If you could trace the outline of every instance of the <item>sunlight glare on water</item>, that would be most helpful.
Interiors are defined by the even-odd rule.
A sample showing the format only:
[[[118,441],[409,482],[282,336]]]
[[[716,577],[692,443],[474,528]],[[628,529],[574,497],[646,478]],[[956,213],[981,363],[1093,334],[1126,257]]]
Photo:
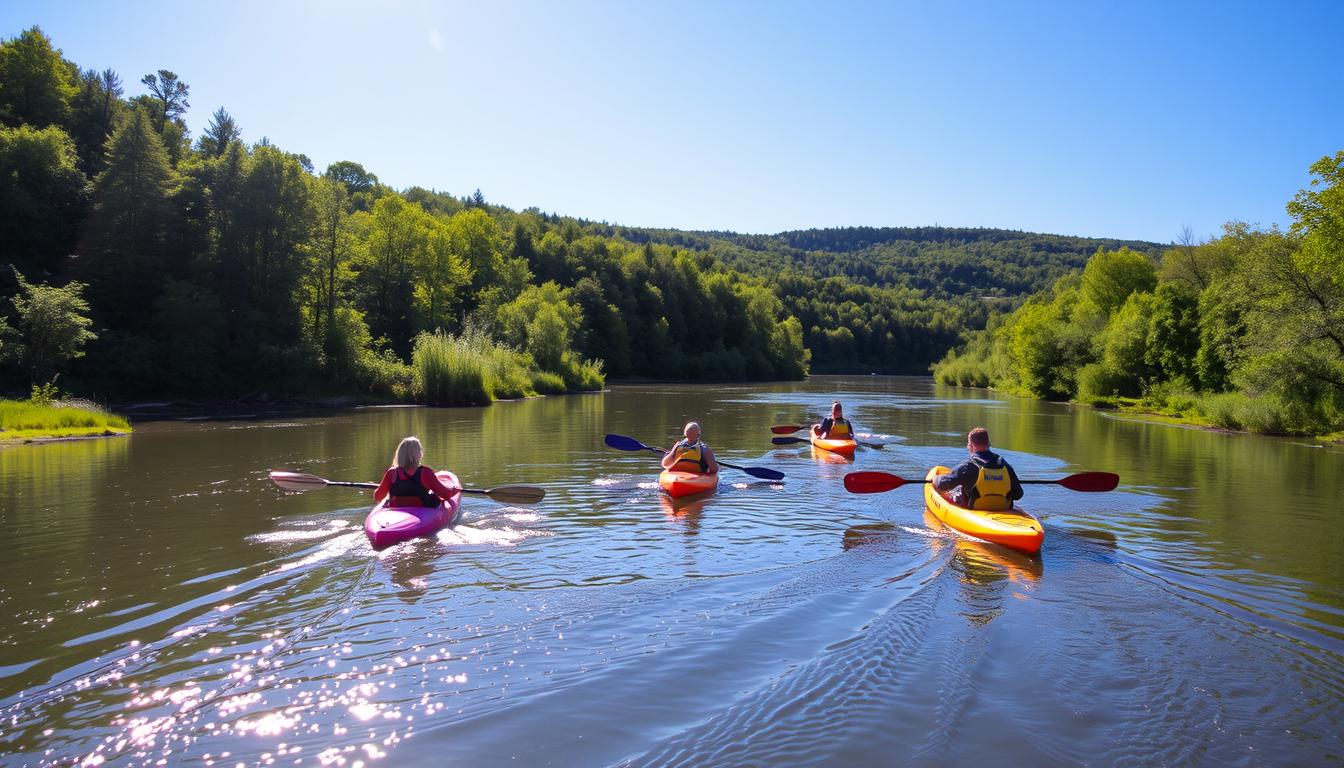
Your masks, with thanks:
[[[816,378],[808,382],[751,386],[618,386],[605,393],[502,403],[483,409],[366,409],[326,416],[140,424],[134,438],[0,449],[0,519],[11,536],[0,567],[0,765],[441,765],[446,754],[467,765],[784,765],[925,763],[1315,765],[1344,757],[1344,536],[1344,449],[1182,428],[934,385],[926,378]],[[840,485],[847,471],[876,469],[915,479],[964,455],[965,429],[983,424],[1022,477],[1052,478],[1087,469],[1119,472],[1122,488],[1101,495],[1033,485],[1023,504],[1045,522],[1046,542],[1038,559],[961,537],[924,511],[918,484],[879,495],[851,496]],[[368,497],[340,487],[283,495],[266,480],[267,469],[284,468],[346,481],[376,479],[403,435],[424,440],[427,465],[453,469],[467,485],[541,484],[547,499],[527,508],[468,497],[458,526],[375,553],[360,528]],[[657,491],[657,456],[604,448],[606,432],[667,446],[691,417],[705,424],[705,438],[726,461],[785,471],[779,486],[729,470],[713,497],[673,501]],[[799,446],[772,446],[771,424],[809,424],[836,398],[878,449],[861,449],[852,461]]]

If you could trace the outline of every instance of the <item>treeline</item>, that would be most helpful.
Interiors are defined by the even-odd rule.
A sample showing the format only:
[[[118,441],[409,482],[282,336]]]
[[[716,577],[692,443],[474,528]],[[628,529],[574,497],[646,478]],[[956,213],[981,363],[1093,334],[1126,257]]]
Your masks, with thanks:
[[[732,269],[769,278],[789,313],[802,320],[804,344],[812,351],[812,371],[823,373],[923,373],[955,344],[966,330],[983,328],[992,314],[1013,309],[1030,294],[1043,289],[1063,275],[1080,269],[1098,248],[1128,247],[1156,255],[1161,247],[1147,242],[1060,236],[1004,230],[936,227],[896,228],[857,227],[786,232],[771,236],[591,225],[592,229],[635,242],[661,243],[711,254]]]
[[[1136,398],[1143,406],[1225,427],[1270,433],[1323,434],[1344,430],[1344,151],[1310,166],[1315,179],[1286,206],[1294,222],[1287,231],[1259,229],[1237,221],[1226,225],[1223,235],[1204,243],[1187,242],[1164,251],[1159,262],[1127,248],[1095,253],[1080,274],[1067,276],[977,334],[935,366],[936,378],[947,383],[1001,388],[1040,398],[1073,399],[1105,406]]]
[[[160,70],[141,79],[149,94],[128,98],[116,72],[85,70],[65,59],[38,28],[0,43],[0,260],[12,267],[0,274],[0,348],[6,389],[51,381],[116,398],[217,395],[251,392],[351,392],[461,402],[601,386],[605,375],[700,379],[785,379],[805,376],[808,360],[802,325],[764,278],[734,272],[710,254],[605,234],[573,219],[489,205],[479,191],[463,198],[420,188],[394,191],[356,162],[336,162],[319,173],[305,155],[276,147],[264,137],[248,145],[236,120],[222,107],[194,142],[185,125],[191,88],[171,70]]]

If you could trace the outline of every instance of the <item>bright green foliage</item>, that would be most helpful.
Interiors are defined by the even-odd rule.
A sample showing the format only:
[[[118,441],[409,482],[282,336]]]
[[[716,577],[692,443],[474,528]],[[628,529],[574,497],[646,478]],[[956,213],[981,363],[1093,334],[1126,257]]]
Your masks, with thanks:
[[[465,304],[465,292],[472,279],[471,267],[458,255],[453,227],[440,221],[434,221],[428,226],[426,247],[419,253],[420,260],[416,265],[415,299],[422,327],[438,329],[451,326],[457,309]]]
[[[77,72],[53,46],[51,40],[35,25],[17,37],[0,43],[0,122],[9,126],[29,125],[38,128],[54,125],[64,125],[69,116],[70,103],[78,91],[76,80]]]
[[[17,329],[22,341],[22,355],[33,381],[40,382],[48,381],[66,363],[84,354],[83,347],[98,336],[90,331],[89,304],[83,297],[84,284],[73,282],[61,287],[29,283],[22,274],[14,271],[21,292],[11,299],[18,321]]]
[[[83,218],[86,202],[86,179],[78,169],[74,144],[61,128],[52,125],[40,130],[26,125],[15,128],[0,128],[0,240],[3,258],[21,270],[39,274],[51,274],[63,268],[62,260],[74,250],[76,232],[67,222]]]
[[[400,196],[390,195],[377,200],[369,219],[366,245],[362,252],[363,262],[357,267],[363,308],[374,336],[388,339],[397,353],[405,353],[417,331],[414,315],[416,265],[428,261],[429,235],[436,221],[419,206],[406,203]]]
[[[129,431],[130,427],[125,418],[109,413],[86,401],[79,407],[66,403],[59,403],[6,400],[0,399],[0,437],[10,440],[32,437],[59,437],[102,434],[108,431],[119,433]]]
[[[1156,268],[1149,257],[1126,248],[1108,252],[1100,249],[1088,262],[1083,272],[1082,281],[1083,295],[1108,314],[1120,308],[1131,294],[1137,292],[1150,292],[1157,284]]]
[[[1179,283],[1163,283],[1154,291],[1148,322],[1147,344],[1144,350],[1144,362],[1155,376],[1163,380],[1181,380],[1189,387],[1198,382],[1196,360],[1200,345],[1199,294]]]
[[[562,357],[569,348],[582,323],[583,316],[580,308],[569,301],[570,291],[559,287],[555,282],[550,281],[540,286],[528,286],[516,299],[500,307],[497,318],[501,341],[516,348],[527,350],[543,370],[560,371]]]
[[[1238,222],[1228,223],[1221,238],[1202,244],[1185,243],[1165,253],[1159,284],[1146,256],[1128,251],[1100,252],[1087,264],[1080,281],[1082,301],[1061,307],[1069,279],[1059,281],[1053,301],[1037,296],[1004,320],[1002,330],[973,335],[964,350],[950,354],[935,368],[938,379],[954,383],[987,383],[1043,397],[1074,397],[1089,402],[1107,402],[1118,396],[1142,396],[1145,406],[1180,415],[1194,415],[1218,426],[1276,433],[1331,433],[1344,428],[1344,155],[1344,151],[1313,164],[1311,189],[1301,191],[1287,207],[1296,220],[1289,232],[1257,230]],[[1102,357],[1097,361],[1079,340],[1090,338]],[[1099,328],[1095,312],[1107,319]]]

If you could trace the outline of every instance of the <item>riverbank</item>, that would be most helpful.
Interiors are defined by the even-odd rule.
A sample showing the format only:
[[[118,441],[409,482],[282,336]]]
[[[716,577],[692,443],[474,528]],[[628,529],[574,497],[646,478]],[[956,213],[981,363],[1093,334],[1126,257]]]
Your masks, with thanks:
[[[125,417],[106,411],[94,403],[86,401],[57,401],[47,404],[23,400],[0,400],[0,443],[30,442],[76,438],[107,437],[129,434],[133,429]]]
[[[1176,426],[1228,433],[1284,437],[1302,437],[1319,441],[1326,444],[1344,444],[1344,432],[1320,434],[1305,434],[1274,428],[1275,416],[1266,405],[1236,393],[1225,393],[1200,397],[1189,395],[1168,398],[1158,402],[1146,398],[1109,397],[1090,400],[1043,400],[1019,393],[990,387],[971,387],[940,382],[947,386],[996,392],[1003,395],[1041,402],[1060,402],[1130,416],[1140,420]]]

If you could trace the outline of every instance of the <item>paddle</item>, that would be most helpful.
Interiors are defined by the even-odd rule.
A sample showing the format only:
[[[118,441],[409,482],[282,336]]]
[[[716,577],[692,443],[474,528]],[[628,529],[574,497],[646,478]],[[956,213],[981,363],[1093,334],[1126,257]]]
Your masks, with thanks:
[[[270,479],[280,488],[291,491],[301,492],[320,487],[333,486],[363,488],[373,489],[378,487],[376,483],[333,481],[315,475],[278,470],[272,470],[269,474]],[[535,486],[511,485],[487,489],[461,488],[462,493],[484,495],[496,501],[511,504],[533,504],[541,501],[545,494],[544,489]]]
[[[772,443],[776,445],[803,444],[810,444],[810,440],[806,438],[790,437],[776,437],[772,439]],[[799,426],[786,425],[771,427],[771,431],[777,434],[783,434],[810,428]],[[860,445],[871,448],[879,448],[883,447],[884,443],[875,443],[859,440],[856,434],[852,438]]]
[[[861,471],[846,474],[843,482],[846,490],[856,494],[884,492],[898,488],[906,484],[924,484],[932,482],[926,479],[912,480],[879,471]],[[1074,491],[1087,492],[1105,492],[1113,490],[1118,486],[1119,478],[1118,474],[1103,472],[1084,472],[1053,480],[1020,480],[1021,484],[1057,484]]]
[[[657,453],[661,455],[666,455],[667,451],[646,445],[632,438],[623,435],[607,434],[604,439],[605,444],[609,447],[625,451],[636,451],[645,450]],[[716,457],[716,462],[725,467],[737,469],[760,479],[775,481],[780,481],[784,479],[784,473],[772,469],[760,467],[743,467],[725,462]]]

